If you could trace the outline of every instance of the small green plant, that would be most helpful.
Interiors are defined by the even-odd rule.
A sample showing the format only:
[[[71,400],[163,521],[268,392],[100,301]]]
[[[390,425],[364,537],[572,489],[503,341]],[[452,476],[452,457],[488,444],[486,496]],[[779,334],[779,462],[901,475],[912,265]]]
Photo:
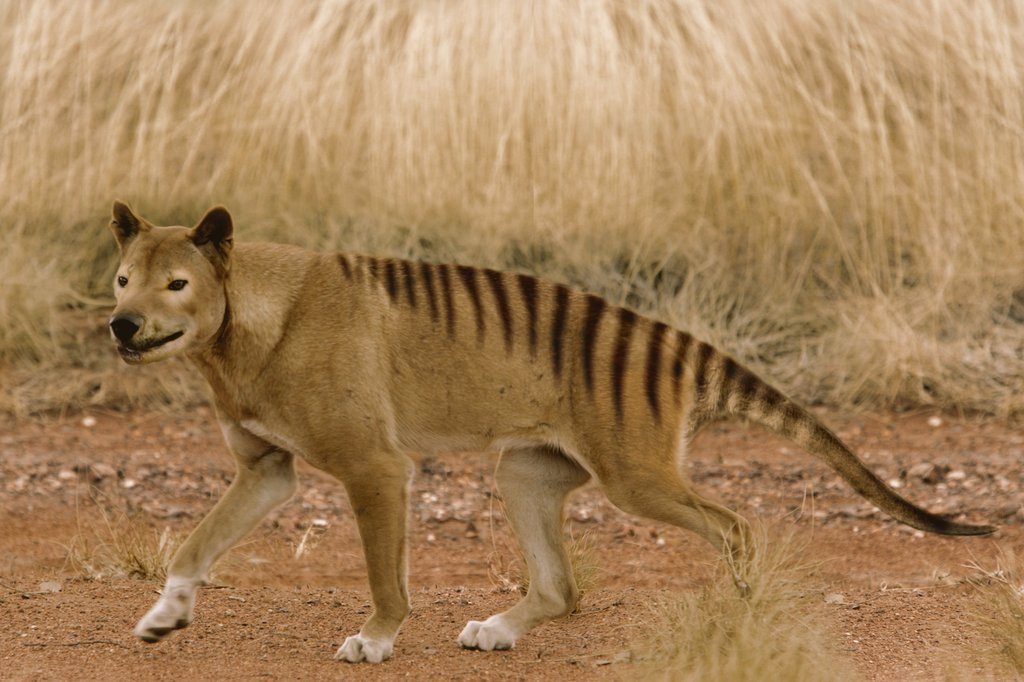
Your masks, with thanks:
[[[836,657],[809,607],[808,596],[818,592],[808,588],[806,577],[810,567],[801,558],[807,552],[790,537],[776,538],[769,544],[763,527],[754,533],[754,555],[743,571],[750,588],[748,595],[741,595],[734,582],[732,569],[723,562],[713,580],[695,593],[684,594],[653,607],[656,625],[649,635],[649,651],[640,653],[643,666],[649,666],[652,675],[663,679],[740,682],[770,679],[835,681],[853,678]]]

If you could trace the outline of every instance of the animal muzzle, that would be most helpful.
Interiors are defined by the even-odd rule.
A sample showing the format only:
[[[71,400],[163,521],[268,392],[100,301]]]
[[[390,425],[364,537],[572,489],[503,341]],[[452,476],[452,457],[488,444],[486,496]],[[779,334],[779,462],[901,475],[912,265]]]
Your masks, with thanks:
[[[109,323],[110,328],[115,338],[123,345],[129,345],[130,341],[139,330],[144,322],[141,316],[129,313],[125,313],[114,316]]]

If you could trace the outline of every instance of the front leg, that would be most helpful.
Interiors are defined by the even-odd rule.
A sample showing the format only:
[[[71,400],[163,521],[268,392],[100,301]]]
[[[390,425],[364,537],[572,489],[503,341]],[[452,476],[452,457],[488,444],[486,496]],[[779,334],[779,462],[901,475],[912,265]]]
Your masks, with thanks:
[[[227,443],[236,459],[237,473],[226,493],[177,551],[169,567],[166,583],[159,599],[137,624],[134,634],[145,642],[157,642],[173,630],[183,628],[191,622],[196,590],[207,581],[209,569],[216,560],[260,522],[269,511],[291,497],[296,487],[296,477],[292,455],[273,446],[234,424],[221,424]]]
[[[375,663],[392,658],[394,640],[410,609],[407,585],[406,532],[408,487],[412,470],[411,461],[404,454],[383,452],[368,456],[358,472],[336,472],[345,485],[356,518],[365,555],[374,611],[358,634],[348,637],[336,653],[335,659],[351,662],[365,661]]]

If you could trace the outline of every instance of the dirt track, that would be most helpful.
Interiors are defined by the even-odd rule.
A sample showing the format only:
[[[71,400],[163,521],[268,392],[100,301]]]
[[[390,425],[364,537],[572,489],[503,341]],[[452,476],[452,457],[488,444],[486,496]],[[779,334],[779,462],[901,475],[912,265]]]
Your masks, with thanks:
[[[339,484],[304,466],[300,492],[223,562],[216,574],[217,588],[201,591],[194,624],[158,646],[134,641],[130,629],[155,596],[159,583],[123,577],[85,578],[67,565],[68,547],[110,539],[101,509],[115,525],[125,511],[157,530],[185,531],[194,526],[228,484],[233,467],[208,410],[181,418],[143,414],[82,416],[0,425],[0,614],[0,677],[7,679],[227,679],[392,678],[618,678],[635,676],[645,633],[656,620],[648,605],[673,591],[691,590],[712,576],[713,552],[694,536],[619,513],[592,487],[575,496],[568,510],[574,533],[589,531],[596,540],[600,578],[576,615],[537,629],[508,652],[481,653],[460,650],[454,640],[466,621],[506,608],[517,596],[499,588],[517,580],[516,557],[497,503],[491,500],[491,457],[449,455],[421,460],[412,493],[410,586],[415,610],[396,643],[395,659],[379,667],[334,663],[333,650],[362,623],[370,606],[353,518]],[[711,428],[698,439],[689,465],[697,486],[747,515],[796,532],[823,562],[807,579],[807,590],[829,627],[835,647],[866,680],[933,679],[953,670],[970,680],[988,666],[984,637],[969,624],[978,589],[962,580],[972,574],[968,561],[992,567],[999,548],[1024,548],[1024,434],[1000,422],[922,416],[824,417],[880,474],[912,498],[937,512],[965,512],[967,520],[996,522],[1003,528],[995,538],[940,538],[914,532],[883,518],[811,457],[760,430],[736,425]]]

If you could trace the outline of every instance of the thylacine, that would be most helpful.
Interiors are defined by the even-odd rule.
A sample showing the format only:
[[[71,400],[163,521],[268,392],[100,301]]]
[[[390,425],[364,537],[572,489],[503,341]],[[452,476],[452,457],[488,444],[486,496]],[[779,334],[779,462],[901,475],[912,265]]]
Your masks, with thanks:
[[[750,535],[744,518],[695,492],[682,469],[686,446],[700,425],[723,416],[742,415],[785,435],[829,464],[862,495],[901,522],[935,533],[974,535],[994,530],[944,519],[912,505],[887,487],[815,418],[726,355],[689,335],[593,296],[526,275],[347,254],[322,254],[275,244],[232,244],[232,220],[225,208],[212,208],[194,228],[153,226],[116,202],[111,226],[121,250],[110,329],[122,358],[133,365],[184,353],[208,379],[225,439],[237,461],[237,475],[225,495],[175,554],[162,595],[134,630],[141,639],[154,642],[191,621],[195,594],[215,560],[295,491],[294,456],[335,475],[346,487],[363,542],[375,610],[358,634],[345,639],[337,659],[378,662],[391,657],[394,639],[410,608],[406,584],[406,508],[411,466],[405,451],[501,451],[495,478],[530,571],[528,595],[504,613],[468,623],[458,639],[464,648],[506,649],[532,627],[573,610],[578,594],[563,545],[563,506],[567,493],[593,479],[620,509],[694,531],[743,565]]]

